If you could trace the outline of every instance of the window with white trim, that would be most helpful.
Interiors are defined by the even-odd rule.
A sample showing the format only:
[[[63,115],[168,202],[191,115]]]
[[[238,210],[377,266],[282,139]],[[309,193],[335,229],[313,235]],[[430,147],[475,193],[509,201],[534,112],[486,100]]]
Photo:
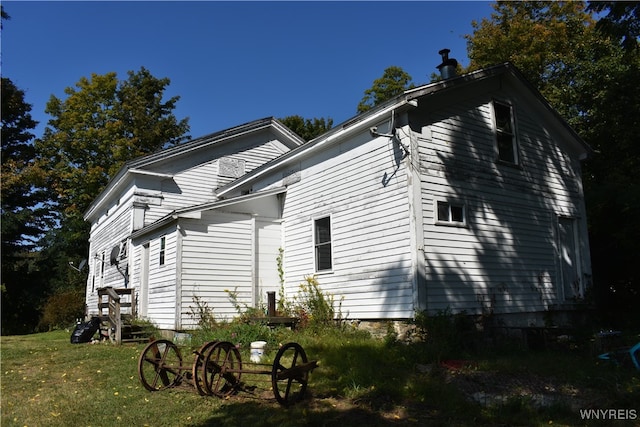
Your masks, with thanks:
[[[510,104],[493,101],[494,121],[496,140],[497,157],[499,161],[506,163],[518,165],[518,153],[516,136],[513,109]]]
[[[332,270],[332,251],[331,228],[331,221],[329,216],[314,220],[314,241],[315,263],[315,268],[317,272],[328,271]]]
[[[466,209],[463,203],[444,201],[436,201],[436,223],[442,225],[466,226]]]
[[[166,241],[166,237],[162,236],[160,239],[159,261],[159,265],[162,266],[165,264]]]

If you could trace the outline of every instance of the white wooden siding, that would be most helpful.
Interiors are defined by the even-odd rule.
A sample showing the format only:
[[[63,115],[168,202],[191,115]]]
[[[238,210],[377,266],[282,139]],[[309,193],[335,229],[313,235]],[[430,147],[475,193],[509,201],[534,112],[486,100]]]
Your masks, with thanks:
[[[419,138],[427,296],[427,305],[432,313],[448,308],[473,313],[489,310],[499,313],[540,311],[557,302],[555,221],[557,212],[565,212],[575,216],[583,215],[579,163],[571,161],[570,154],[562,149],[562,142],[554,139],[526,106],[513,99],[517,124],[520,165],[515,167],[495,163],[495,146],[492,125],[490,96],[480,96],[432,113]],[[435,225],[434,200],[449,200],[465,203],[468,227]],[[504,92],[501,99],[509,99]]]
[[[176,289],[177,279],[176,274],[177,266],[176,261],[178,237],[178,233],[175,226],[159,231],[149,238],[149,276],[148,299],[148,319],[161,328],[170,329],[175,329],[176,297]],[[165,261],[164,265],[160,265],[160,239],[165,236]]]
[[[129,235],[131,227],[131,207],[126,205],[119,205],[104,221],[92,234],[87,264],[88,268],[88,276],[85,297],[88,314],[93,315],[98,313],[98,307],[97,288],[111,286],[115,288],[125,287],[125,279],[122,273],[126,272],[130,254],[119,260],[118,266],[110,264],[110,255],[113,248],[120,245],[122,241]],[[101,280],[101,265],[104,252],[104,275]]]
[[[332,273],[317,273],[320,289],[335,296],[336,304],[343,297],[342,314],[351,318],[407,318],[413,316],[412,271],[410,263],[408,239],[409,227],[406,179],[404,162],[399,160],[397,145],[388,138],[383,137],[372,140],[367,132],[356,136],[348,141],[326,150],[311,161],[301,161],[301,181],[290,185],[286,197],[284,216],[286,230],[285,253],[284,257],[287,289],[290,297],[294,296],[305,276],[314,274],[313,219],[331,214],[333,265]]]
[[[174,179],[162,181],[162,190],[163,200],[161,206],[152,206],[145,212],[145,225],[151,224],[174,210],[215,200],[215,190],[233,180],[234,178],[219,176],[219,158],[224,157],[245,161],[245,174],[282,154],[282,148],[279,142],[273,139],[273,134],[261,131],[258,135],[254,135],[243,140],[236,141],[229,146],[213,147],[206,153],[196,153],[184,159],[177,159],[170,165],[163,165],[159,168],[164,172],[174,173]],[[200,163],[194,164],[194,160]]]
[[[190,314],[197,312],[196,295],[201,304],[206,304],[216,317],[229,319],[239,315],[230,300],[228,291],[236,292],[240,303],[251,306],[253,289],[252,280],[252,231],[253,221],[250,215],[226,213],[215,211],[204,212],[202,221],[186,220],[181,224],[184,231],[182,262],[182,311],[181,316],[183,328],[193,327],[198,321]]]

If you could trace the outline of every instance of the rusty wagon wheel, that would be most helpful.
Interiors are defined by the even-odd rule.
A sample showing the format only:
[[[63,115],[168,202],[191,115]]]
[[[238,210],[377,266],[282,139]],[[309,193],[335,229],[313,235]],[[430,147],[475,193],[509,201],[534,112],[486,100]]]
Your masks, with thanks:
[[[204,363],[207,353],[218,341],[210,341],[202,345],[199,349],[194,352],[195,358],[192,369],[192,376],[194,385],[200,395],[208,395],[212,394],[208,392],[202,374],[202,367]]]
[[[216,342],[208,351],[202,365],[202,378],[207,393],[222,397],[228,396],[235,391],[240,382],[242,366],[241,357],[239,351],[231,342]]]
[[[272,386],[275,397],[279,403],[286,406],[302,399],[306,391],[309,373],[309,369],[300,369],[300,365],[308,362],[306,354],[303,348],[298,343],[292,342],[281,347],[278,352],[274,360],[272,371]]]
[[[150,391],[156,391],[177,385],[180,381],[182,377],[182,358],[178,347],[172,342],[167,340],[161,339],[152,342],[145,347],[140,356],[138,364],[138,372],[140,380],[144,387]]]

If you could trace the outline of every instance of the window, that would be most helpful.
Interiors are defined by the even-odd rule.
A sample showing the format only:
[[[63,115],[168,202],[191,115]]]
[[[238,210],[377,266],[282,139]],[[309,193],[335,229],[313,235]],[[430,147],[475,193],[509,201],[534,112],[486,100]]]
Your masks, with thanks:
[[[437,201],[437,215],[436,219],[438,224],[463,226],[466,225],[466,221],[465,208],[464,204],[460,203],[452,203],[444,201]]]
[[[166,237],[164,236],[160,238],[160,242],[159,261],[159,265],[162,266],[165,264],[165,257],[166,241]]]
[[[100,277],[101,279],[101,283],[102,283],[104,278],[105,264],[105,252],[103,251],[101,255],[101,267],[100,271],[101,271]]]
[[[315,261],[316,271],[326,271],[332,269],[332,254],[331,231],[330,217],[326,217],[314,220],[314,235]]]
[[[514,129],[514,124],[512,106],[507,104],[494,101],[493,104],[495,124],[497,150],[498,156],[498,160],[507,163],[518,164],[517,147]]]

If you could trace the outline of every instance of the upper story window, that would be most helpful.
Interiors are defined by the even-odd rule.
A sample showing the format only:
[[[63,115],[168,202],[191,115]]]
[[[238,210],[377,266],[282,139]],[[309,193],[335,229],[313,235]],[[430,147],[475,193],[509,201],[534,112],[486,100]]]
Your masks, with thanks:
[[[314,238],[315,260],[315,266],[317,272],[332,270],[332,251],[331,228],[331,222],[330,217],[326,217],[314,220]]]
[[[501,102],[493,101],[494,118],[495,122],[496,143],[498,158],[499,161],[512,164],[518,164],[518,155],[516,135],[514,121],[513,109],[511,105]]]
[[[164,236],[160,238],[160,242],[159,261],[159,265],[162,266],[165,264],[166,241],[166,237]]]

